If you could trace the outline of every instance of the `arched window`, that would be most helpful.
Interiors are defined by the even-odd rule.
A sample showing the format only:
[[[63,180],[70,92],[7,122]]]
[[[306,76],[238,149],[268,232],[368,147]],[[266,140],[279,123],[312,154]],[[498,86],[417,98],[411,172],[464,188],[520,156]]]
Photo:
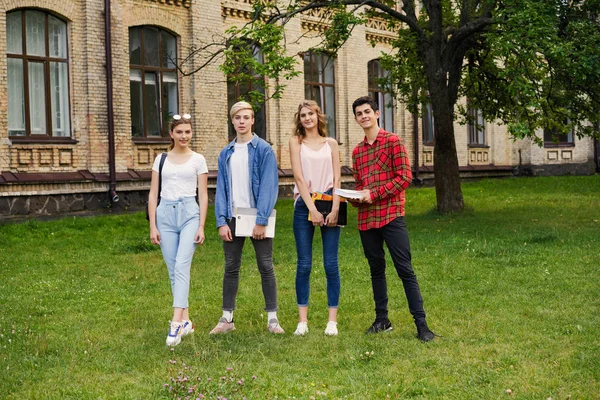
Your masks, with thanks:
[[[368,62],[368,86],[369,96],[373,98],[378,104],[380,112],[379,126],[389,132],[394,132],[394,127],[393,115],[394,113],[393,94],[386,88],[384,82],[389,74],[390,73],[381,67],[380,61],[377,59]]]
[[[67,23],[51,14],[40,10],[24,9],[10,12],[6,14],[8,89],[8,128],[10,137],[25,137],[29,139],[42,139],[71,137],[70,119],[69,80],[67,30]]]
[[[313,100],[317,102],[325,115],[326,115],[328,136],[336,138],[335,90],[334,71],[334,60],[324,53],[312,52],[305,52],[304,58],[305,99],[309,100]]]
[[[227,87],[228,93],[228,111],[237,101],[248,100],[248,94],[252,91],[258,92],[264,94],[264,85],[255,83],[260,80],[264,80],[264,77],[257,75],[247,66],[241,64],[237,58],[235,61],[236,69],[240,73],[235,73],[228,77]],[[266,105],[263,103],[261,107],[255,111],[255,121],[253,129],[256,134],[261,138],[266,139]],[[263,55],[258,46],[248,43],[248,48],[255,60],[262,64],[263,62]],[[237,135],[231,122],[228,125],[228,131],[229,139],[231,140]],[[235,79],[240,76],[248,77],[248,79]]]
[[[190,111],[178,109],[178,80],[175,62],[177,55],[177,45],[176,37],[164,30],[149,26],[142,26],[129,28],[130,82],[131,116],[131,126],[133,138],[140,138],[159,139],[168,136],[168,126],[172,115]]]

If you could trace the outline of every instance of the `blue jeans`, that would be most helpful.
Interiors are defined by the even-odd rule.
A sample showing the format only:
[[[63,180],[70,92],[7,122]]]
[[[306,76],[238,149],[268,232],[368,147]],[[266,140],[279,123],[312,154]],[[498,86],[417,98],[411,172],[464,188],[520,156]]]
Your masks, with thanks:
[[[300,196],[295,204],[293,227],[296,245],[297,255],[296,292],[298,306],[308,306],[308,302],[310,291],[310,275],[312,267],[312,246],[315,228],[310,220],[308,220],[309,211],[306,205]],[[338,255],[341,227],[331,227],[321,226],[321,231],[324,267],[327,280],[327,288],[328,308],[334,308],[338,307],[340,292],[340,279],[338,259]]]
[[[199,207],[194,197],[186,197],[175,201],[162,200],[157,208],[157,228],[160,234],[160,245],[168,271],[173,295],[173,307],[182,308],[188,308],[188,300],[190,280],[190,269],[192,260],[196,247],[194,240],[195,235],[199,227]]]

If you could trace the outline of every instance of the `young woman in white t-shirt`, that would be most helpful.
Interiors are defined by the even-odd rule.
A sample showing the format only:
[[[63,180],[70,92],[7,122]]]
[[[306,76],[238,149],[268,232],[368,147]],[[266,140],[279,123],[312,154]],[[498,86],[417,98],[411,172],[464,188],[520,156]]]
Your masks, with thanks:
[[[205,238],[204,228],[208,206],[207,180],[208,168],[204,157],[190,149],[192,134],[191,115],[185,114],[183,116],[175,115],[170,125],[171,144],[161,172],[161,193],[159,193],[159,169],[161,154],[156,157],[153,167],[151,185],[148,202],[150,225],[150,239],[153,244],[160,244],[164,259],[167,266],[173,295],[173,316],[166,342],[170,346],[175,346],[180,343],[182,338],[195,330],[189,316],[188,301],[191,263],[196,246],[203,243]]]

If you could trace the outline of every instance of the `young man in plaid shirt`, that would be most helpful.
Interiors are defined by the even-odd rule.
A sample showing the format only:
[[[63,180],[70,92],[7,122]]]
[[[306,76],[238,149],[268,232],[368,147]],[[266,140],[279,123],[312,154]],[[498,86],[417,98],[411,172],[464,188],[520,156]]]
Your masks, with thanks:
[[[423,341],[430,341],[434,339],[434,333],[428,328],[419,285],[411,264],[411,255],[408,234],[404,219],[405,190],[411,182],[412,176],[407,152],[400,137],[385,131],[377,125],[380,114],[377,103],[370,97],[366,96],[356,99],[352,106],[356,121],[365,132],[365,139],[354,148],[352,156],[353,162],[353,173],[356,184],[356,189],[362,191],[362,197],[353,203],[358,207],[358,226],[365,255],[369,263],[375,304],[376,319],[366,333],[375,333],[392,330],[392,325],[388,317],[387,303],[386,264],[383,243],[387,245],[396,270],[403,283],[410,311],[415,321],[418,338]]]

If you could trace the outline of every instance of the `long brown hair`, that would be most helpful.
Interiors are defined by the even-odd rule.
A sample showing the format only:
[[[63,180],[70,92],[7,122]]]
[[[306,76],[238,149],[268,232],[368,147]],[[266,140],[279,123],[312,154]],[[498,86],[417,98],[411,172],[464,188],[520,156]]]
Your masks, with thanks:
[[[169,126],[169,131],[172,133],[176,126],[183,124],[189,124],[191,128],[192,125],[191,120],[191,119],[192,118],[188,119],[182,117],[178,119],[172,119]],[[171,136],[170,139],[170,144],[167,151],[171,151],[174,147],[174,140]]]
[[[305,100],[299,104],[297,113],[295,115],[295,127],[292,135],[296,136],[300,139],[304,139],[306,137],[306,133],[305,129],[300,120],[300,115],[301,109],[305,107],[310,109],[317,113],[318,121],[317,127],[319,136],[323,137],[327,137],[327,133],[326,116],[322,112],[320,107],[315,101],[311,100]]]

